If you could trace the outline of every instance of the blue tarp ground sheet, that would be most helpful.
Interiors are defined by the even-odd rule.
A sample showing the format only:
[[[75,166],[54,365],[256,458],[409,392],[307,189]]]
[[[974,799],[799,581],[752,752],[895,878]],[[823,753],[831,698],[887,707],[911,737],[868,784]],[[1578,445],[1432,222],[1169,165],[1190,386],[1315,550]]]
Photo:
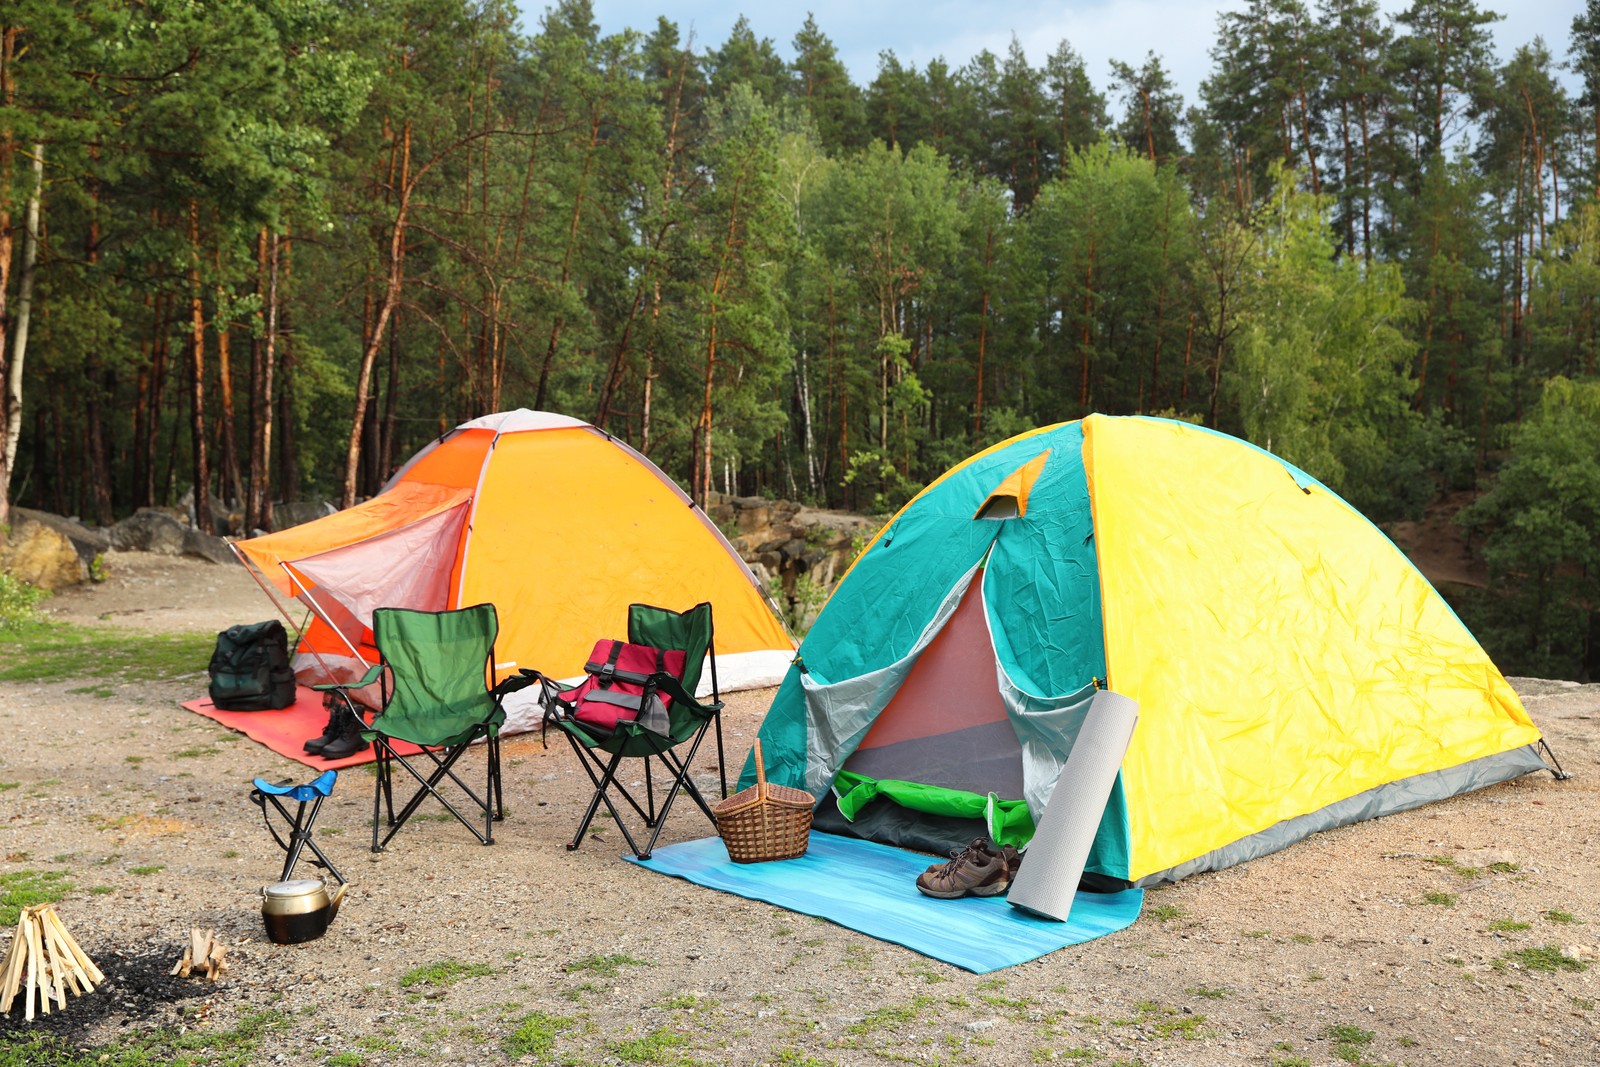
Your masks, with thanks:
[[[1066,923],[1040,918],[1008,905],[1003,896],[942,901],[924,896],[915,889],[915,877],[936,860],[932,857],[866,841],[813,831],[807,853],[798,859],[752,864],[732,863],[720,838],[712,837],[659,847],[648,861],[625,857],[645,868],[685,879],[694,883],[822,918],[879,939],[892,942],[975,973],[985,973],[1038,958],[1057,949],[1098,938],[1130,926],[1138,918],[1144,894],[1140,888],[1111,894],[1078,893]]]

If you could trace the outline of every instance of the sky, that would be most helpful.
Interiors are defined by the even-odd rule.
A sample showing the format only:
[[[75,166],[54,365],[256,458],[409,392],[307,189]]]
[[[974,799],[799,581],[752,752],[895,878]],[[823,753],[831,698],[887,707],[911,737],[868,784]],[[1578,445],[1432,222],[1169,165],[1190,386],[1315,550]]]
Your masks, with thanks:
[[[1198,103],[1198,86],[1210,72],[1217,13],[1246,7],[1242,0],[920,0],[911,3],[864,0],[812,0],[792,5],[733,0],[593,0],[593,10],[603,35],[629,28],[650,32],[662,14],[676,23],[685,37],[692,31],[697,52],[721,45],[742,12],[758,37],[770,38],[783,58],[793,58],[792,39],[810,10],[822,32],[831,39],[858,86],[867,86],[877,74],[879,52],[891,48],[902,63],[922,69],[930,59],[943,57],[954,69],[985,48],[1003,58],[1015,34],[1033,66],[1039,67],[1063,39],[1084,58],[1090,78],[1102,92],[1110,82],[1109,61],[1117,59],[1138,67],[1148,51],[1155,51],[1188,104]],[[1541,35],[1557,61],[1565,60],[1572,18],[1582,10],[1582,0],[1479,0],[1490,11],[1517,11],[1493,26],[1499,60],[1509,59],[1515,48]],[[533,33],[548,5],[541,0],[520,0],[526,30]],[[1381,10],[1391,14],[1409,7],[1409,0],[1379,0]]]

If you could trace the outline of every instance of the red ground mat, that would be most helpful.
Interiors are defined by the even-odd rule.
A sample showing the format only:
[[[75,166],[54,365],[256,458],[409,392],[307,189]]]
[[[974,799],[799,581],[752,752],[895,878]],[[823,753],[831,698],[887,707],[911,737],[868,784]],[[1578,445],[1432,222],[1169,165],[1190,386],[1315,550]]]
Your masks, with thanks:
[[[295,704],[283,709],[254,712],[237,712],[218,710],[207,697],[181,702],[182,707],[243,733],[251,739],[288,758],[319,769],[340,768],[371,762],[375,759],[373,747],[343,759],[327,760],[304,752],[302,746],[308,738],[319,736],[328,719],[321,694],[301,685],[297,690]],[[395,742],[395,749],[403,755],[411,755],[420,751],[419,747],[403,742]]]

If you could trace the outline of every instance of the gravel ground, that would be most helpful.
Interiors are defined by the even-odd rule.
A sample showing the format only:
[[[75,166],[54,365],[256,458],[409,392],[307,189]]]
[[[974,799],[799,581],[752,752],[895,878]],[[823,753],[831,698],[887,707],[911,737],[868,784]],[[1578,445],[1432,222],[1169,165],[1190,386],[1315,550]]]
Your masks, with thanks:
[[[0,1049],[40,1029],[92,1050],[159,1027],[228,1038],[241,1063],[368,1065],[417,1063],[1020,1064],[1057,1060],[1154,1065],[1588,1065],[1600,1063],[1596,793],[1600,686],[1514,680],[1572,780],[1539,774],[1419,810],[1318,835],[1271,857],[1149,893],[1141,920],[1125,932],[980,977],[818,920],[655,875],[622,861],[617,834],[605,831],[572,853],[563,848],[587,798],[584,775],[565,746],[513,737],[504,751],[508,816],[491,847],[478,846],[457,824],[430,819],[408,825],[382,855],[369,854],[370,777],[348,772],[319,820],[319,840],[353,885],[330,934],[303,946],[273,946],[261,931],[259,888],[275,880],[282,858],[247,799],[250,778],[311,777],[309,771],[177,706],[205,688],[201,663],[189,679],[86,694],[80,680],[0,684],[0,871],[59,871],[73,884],[57,911],[110,980],[46,1020],[0,1019]],[[154,632],[209,631],[270,616],[270,606],[242,570],[171,558],[113,553],[109,582],[48,601],[54,616]],[[193,926],[214,927],[229,944],[231,967],[217,983],[167,976]],[[746,752],[771,692],[735,693],[726,716],[731,751]],[[704,836],[711,827],[687,804],[669,821],[664,841]]]

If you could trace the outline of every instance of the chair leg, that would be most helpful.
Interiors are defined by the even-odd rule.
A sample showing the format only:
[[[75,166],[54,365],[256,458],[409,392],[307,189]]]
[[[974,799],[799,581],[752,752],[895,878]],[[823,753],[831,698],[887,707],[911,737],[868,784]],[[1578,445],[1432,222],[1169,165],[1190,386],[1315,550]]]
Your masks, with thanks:
[[[371,851],[375,853],[382,851],[379,844],[380,822],[385,792],[385,756],[380,741],[375,741],[374,745],[379,745],[374,766],[374,794]],[[390,821],[392,822],[392,803],[391,805]]]
[[[725,800],[729,794],[726,773],[726,766],[721,715],[720,709],[715,715],[715,722],[717,746],[717,755],[721,796]]]
[[[314,821],[321,805],[322,798],[318,797],[312,808],[309,821],[306,817],[306,802],[299,803],[293,816],[289,817],[290,829],[290,847],[287,851],[285,863],[279,881],[288,881],[305,847],[310,823]],[[272,798],[274,805],[287,817],[288,812],[275,796]]]
[[[585,746],[568,732],[562,732],[578,757],[580,764],[589,776],[592,785],[598,790],[605,777],[604,772],[607,764],[596,756],[592,750]],[[638,803],[636,798],[618,781],[611,781],[617,793],[624,799],[641,820],[649,820],[652,814]]]
[[[491,767],[489,788],[484,797],[480,797],[470,786],[454,773],[454,765],[470,745],[466,743],[456,746],[442,760],[434,750],[426,749],[421,752],[435,765],[432,773],[425,776],[404,759],[399,758],[385,742],[380,739],[374,743],[383,744],[385,754],[415,778],[420,787],[398,814],[392,817],[392,825],[374,850],[379,852],[429,796],[436,799],[484,845],[492,844],[493,789],[498,777],[498,767]],[[437,789],[448,776],[474,803],[485,810],[485,833],[479,833],[475,825]]]
[[[571,851],[579,847],[602,802],[612,817],[614,823],[628,845],[629,849],[638,855],[638,847],[611,798],[607,787],[615,783],[615,773],[623,758],[620,753],[614,755],[607,765],[583,818],[572,840],[567,843],[566,850]]]

